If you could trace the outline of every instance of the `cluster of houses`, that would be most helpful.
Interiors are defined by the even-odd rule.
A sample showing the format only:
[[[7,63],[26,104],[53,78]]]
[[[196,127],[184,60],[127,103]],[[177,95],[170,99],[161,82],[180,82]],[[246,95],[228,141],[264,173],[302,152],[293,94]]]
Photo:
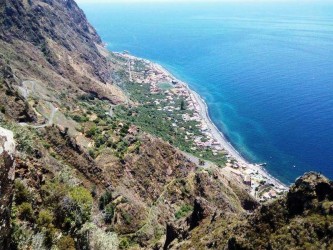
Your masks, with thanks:
[[[232,173],[238,177],[249,189],[253,196],[257,197],[261,202],[264,202],[277,197],[283,194],[287,190],[284,186],[271,183],[270,179],[264,176],[256,170],[240,164],[236,162],[232,162],[232,165],[229,160],[229,166],[233,167]]]
[[[142,60],[142,64],[143,63],[147,66],[143,72],[132,72],[132,76],[138,84],[149,84],[150,86],[150,93],[152,94],[156,94],[161,92],[162,91],[159,87],[159,83],[163,82],[167,82],[172,83],[173,79],[169,75],[165,73],[154,64],[146,60]],[[130,68],[135,68],[135,62],[137,62],[133,60],[130,64]]]
[[[142,72],[132,72],[132,76],[138,84],[149,84],[151,94],[164,93],[168,106],[161,107],[160,105],[162,101],[158,100],[153,101],[156,106],[160,106],[156,109],[170,112],[179,111],[181,107],[176,107],[175,102],[176,99],[183,98],[186,103],[186,110],[193,112],[188,113],[181,115],[184,122],[195,121],[198,123],[198,128],[202,134],[200,136],[196,136],[190,133],[186,135],[185,139],[193,141],[194,145],[193,149],[200,148],[200,149],[211,148],[215,154],[223,150],[222,146],[214,138],[205,122],[201,117],[199,113],[200,112],[200,108],[193,95],[188,89],[186,85],[179,82],[173,78],[165,71],[149,61],[143,60],[141,61],[147,65],[146,69]],[[171,88],[163,92],[159,86],[160,83],[170,83]],[[135,69],[135,62],[131,61],[131,67]],[[174,121],[173,126],[177,128],[177,121]]]

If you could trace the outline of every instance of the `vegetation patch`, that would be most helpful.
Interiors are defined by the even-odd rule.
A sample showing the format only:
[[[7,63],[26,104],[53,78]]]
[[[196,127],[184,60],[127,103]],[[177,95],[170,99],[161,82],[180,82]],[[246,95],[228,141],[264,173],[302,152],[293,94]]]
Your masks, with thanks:
[[[186,204],[182,206],[181,207],[180,209],[176,211],[175,216],[175,217],[177,220],[186,216],[191,212],[193,211],[193,207],[187,204]]]

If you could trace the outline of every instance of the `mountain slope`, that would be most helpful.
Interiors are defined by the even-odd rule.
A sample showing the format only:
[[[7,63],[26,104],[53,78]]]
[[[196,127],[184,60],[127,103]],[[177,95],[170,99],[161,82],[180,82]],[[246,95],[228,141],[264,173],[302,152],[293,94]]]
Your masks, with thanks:
[[[261,249],[332,249],[333,223],[332,217],[333,213],[333,199],[332,182],[321,175],[314,173],[308,173],[298,179],[285,197],[267,204],[263,205],[253,213],[245,216],[240,216],[237,222],[223,218],[217,218],[205,220],[200,226],[193,230],[189,236],[173,243],[171,249],[188,249],[194,246],[194,249],[228,249],[232,250],[236,249],[240,250]]]
[[[1,62],[14,70],[15,70],[15,80],[17,85],[22,85],[22,81],[31,80],[47,82],[47,87],[53,87],[58,91],[62,91],[67,94],[73,94],[82,91],[91,91],[102,98],[106,98],[113,102],[118,102],[122,100],[121,92],[114,86],[106,83],[113,83],[110,75],[112,66],[106,57],[102,55],[99,49],[102,45],[101,40],[91,25],[88,23],[84,14],[72,0],[64,1],[34,1],[6,0],[1,2],[0,7],[1,12],[0,23],[0,34],[1,44],[0,48]],[[68,91],[70,87],[73,91]]]

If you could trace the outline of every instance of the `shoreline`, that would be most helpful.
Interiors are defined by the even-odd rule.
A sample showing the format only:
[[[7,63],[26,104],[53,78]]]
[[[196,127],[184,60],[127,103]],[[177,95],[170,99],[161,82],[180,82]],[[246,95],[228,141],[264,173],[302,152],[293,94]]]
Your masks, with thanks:
[[[206,122],[210,129],[213,134],[214,138],[218,140],[221,144],[224,149],[241,164],[245,164],[247,168],[248,167],[260,172],[269,179],[273,181],[277,185],[285,188],[289,188],[285,184],[276,178],[271,175],[266,169],[257,164],[251,163],[245,159],[233,145],[228,141],[226,137],[221,130],[219,130],[215,123],[212,120],[209,114],[209,109],[207,104],[203,98],[195,91],[189,87],[189,84],[182,81],[178,79],[166,69],[163,66],[153,62],[150,62],[156,67],[172,78],[176,80],[181,84],[184,85],[193,96],[199,105],[201,109],[201,116]]]
[[[115,53],[123,56],[129,60],[137,60],[142,61],[146,63],[152,67],[152,68],[166,77],[171,79],[184,87],[189,93],[193,103],[195,104],[198,113],[201,118],[203,123],[207,126],[209,131],[213,137],[221,146],[227,153],[227,156],[229,163],[234,161],[237,168],[232,168],[233,164],[227,164],[226,168],[230,168],[230,172],[236,175],[241,176],[242,179],[246,179],[247,176],[254,180],[258,179],[257,182],[265,181],[267,183],[266,186],[271,185],[273,186],[273,190],[278,194],[280,194],[288,190],[287,185],[271,175],[265,168],[258,164],[252,163],[246,160],[237,150],[227,139],[223,133],[218,128],[212,120],[209,114],[209,109],[207,104],[203,98],[196,92],[190,88],[189,84],[186,83],[178,79],[171,73],[160,64],[125,53]],[[251,193],[256,197],[258,185],[251,185]],[[130,78],[132,77],[131,70],[130,73]],[[270,199],[269,196],[265,198]]]
[[[226,137],[221,130],[218,129],[218,128],[213,121],[212,121],[208,111],[208,106],[204,99],[196,92],[193,90],[189,89],[196,97],[198,102],[205,106],[206,118],[208,122],[209,125],[212,126],[212,130],[216,130],[216,132],[222,139],[223,143],[223,147],[228,151],[230,155],[231,155],[238,160],[236,161],[246,164],[256,170],[260,171],[264,175],[265,175],[270,178],[268,179],[273,179],[275,183],[281,186],[286,187],[288,186],[284,184],[284,183],[271,175],[265,168],[260,166],[260,165],[252,163],[246,160],[244,156],[242,156]]]

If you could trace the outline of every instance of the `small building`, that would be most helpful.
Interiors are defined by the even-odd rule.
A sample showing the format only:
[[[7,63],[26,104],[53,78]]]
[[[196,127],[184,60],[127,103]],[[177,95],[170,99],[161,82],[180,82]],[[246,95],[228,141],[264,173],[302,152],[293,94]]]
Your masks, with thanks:
[[[277,193],[273,190],[270,190],[269,194],[271,198],[276,198],[277,197]]]
[[[137,127],[133,125],[128,129],[128,133],[134,136],[136,136],[139,132],[139,131],[138,127]]]
[[[243,183],[248,186],[251,186],[251,177],[249,175],[245,175],[243,179]]]

